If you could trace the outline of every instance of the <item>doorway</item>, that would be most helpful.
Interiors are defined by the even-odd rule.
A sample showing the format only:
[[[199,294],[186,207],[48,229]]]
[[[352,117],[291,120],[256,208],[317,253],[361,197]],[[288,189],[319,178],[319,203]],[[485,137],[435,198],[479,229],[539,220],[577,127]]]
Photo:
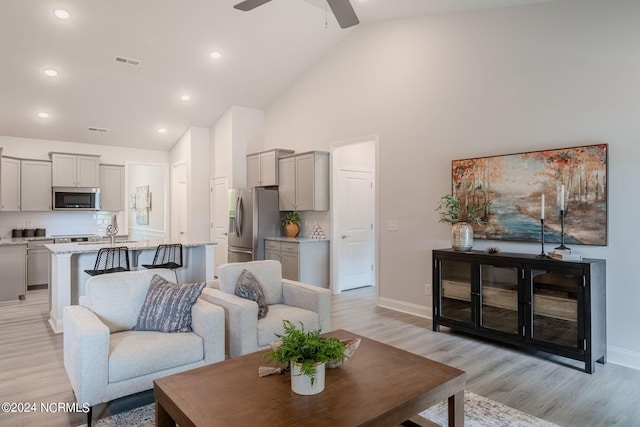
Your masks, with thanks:
[[[214,251],[214,271],[217,273],[218,266],[227,262],[228,234],[228,180],[226,176],[211,178],[211,189],[210,212],[212,216],[211,221],[211,238],[216,244]]]
[[[376,285],[377,273],[377,222],[376,217],[377,195],[377,158],[378,136],[374,136],[332,144],[332,220],[331,243],[332,253],[331,260],[332,292],[337,293],[352,289]]]
[[[181,242],[188,237],[188,216],[187,178],[186,163],[182,162],[172,165],[171,178],[171,237],[173,241]]]

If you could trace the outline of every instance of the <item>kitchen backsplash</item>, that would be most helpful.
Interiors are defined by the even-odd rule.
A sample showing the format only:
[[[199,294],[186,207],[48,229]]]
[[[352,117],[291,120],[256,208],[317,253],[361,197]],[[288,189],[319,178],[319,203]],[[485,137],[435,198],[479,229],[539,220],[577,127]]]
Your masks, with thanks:
[[[113,213],[109,212],[0,212],[0,238],[11,238],[13,228],[23,229],[26,228],[46,228],[46,236],[59,235],[94,234],[103,236],[106,235],[106,227],[111,223]],[[127,234],[127,230],[124,222],[124,212],[119,212],[117,218],[119,229],[119,234]]]

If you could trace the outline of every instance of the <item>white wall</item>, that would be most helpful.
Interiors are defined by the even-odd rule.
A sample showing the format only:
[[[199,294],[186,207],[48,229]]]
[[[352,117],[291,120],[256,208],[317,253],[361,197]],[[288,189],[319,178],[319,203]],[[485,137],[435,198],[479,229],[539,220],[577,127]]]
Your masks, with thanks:
[[[151,209],[149,213],[149,224],[137,224],[136,219],[136,211],[129,209],[127,213],[129,226],[129,238],[134,240],[160,238],[169,238],[169,233],[168,214],[169,202],[168,198],[169,194],[169,169],[167,164],[135,163],[127,163],[127,189],[126,191],[127,205],[130,200],[132,194],[135,194],[137,187],[144,186],[149,186],[149,192],[151,193],[152,203]]]
[[[412,303],[430,307],[430,299],[425,293],[425,284],[431,283],[431,249],[449,246],[449,226],[440,223],[434,210],[440,196],[449,192],[451,160],[463,158],[605,142],[609,144],[609,247],[578,247],[583,255],[607,259],[607,329],[610,361],[640,368],[640,310],[636,309],[640,296],[635,270],[637,238],[628,226],[635,223],[633,213],[640,211],[640,199],[629,192],[639,180],[640,136],[640,57],[638,53],[640,2],[633,0],[570,0],[470,13],[409,19],[358,27],[320,63],[266,110],[265,148],[281,146],[304,150],[329,148],[331,143],[373,134],[379,134],[379,225],[391,219],[399,220],[400,229],[394,232],[380,231],[380,297],[395,301],[398,308],[412,310]],[[509,251],[539,253],[539,245],[497,242],[477,242],[478,250],[490,243]]]
[[[214,125],[211,129],[213,136],[212,146],[213,150],[213,176],[218,177],[227,176],[230,188],[241,188],[246,186],[246,154],[263,150],[264,136],[264,111],[252,108],[237,106],[232,106]]]
[[[0,135],[0,146],[4,155],[30,159],[49,160],[48,152],[59,152],[100,155],[100,163],[124,165],[130,162],[148,162],[168,164],[169,153],[165,151],[148,150],[60,141],[4,136]],[[0,212],[0,238],[10,237],[12,228],[46,228],[47,235],[62,234],[105,234],[106,228],[111,222],[111,213],[75,212]],[[120,234],[127,234],[127,214],[120,212],[118,218]],[[163,182],[158,183],[154,182],[151,184],[165,186]],[[128,199],[124,202],[128,205]]]
[[[211,155],[210,154],[210,139],[209,128],[190,127],[170,150],[170,160],[172,166],[182,163],[186,163],[187,195],[187,231],[189,239],[208,239],[209,233],[209,184]],[[176,231],[178,214],[178,198],[170,196],[171,204],[171,229]],[[172,231],[170,235],[174,236],[176,232]]]

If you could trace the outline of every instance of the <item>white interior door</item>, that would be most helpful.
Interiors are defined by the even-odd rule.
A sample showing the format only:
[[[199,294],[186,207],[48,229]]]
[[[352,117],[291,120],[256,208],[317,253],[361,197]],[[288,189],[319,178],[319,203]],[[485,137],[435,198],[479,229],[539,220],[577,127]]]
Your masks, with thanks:
[[[338,277],[340,291],[374,285],[374,241],[373,218],[374,196],[372,173],[371,171],[339,170],[338,185],[333,187],[339,191],[339,204],[338,209],[339,225],[338,246],[339,250]]]
[[[212,193],[210,212],[212,212],[212,240],[217,243],[214,249],[214,272],[216,272],[219,265],[227,262],[228,236],[228,180],[226,176],[222,177],[211,178],[211,183]]]
[[[172,216],[171,225],[171,235],[173,240],[181,242],[188,237],[188,209],[187,182],[186,163],[181,163],[173,166],[172,170],[171,195]]]

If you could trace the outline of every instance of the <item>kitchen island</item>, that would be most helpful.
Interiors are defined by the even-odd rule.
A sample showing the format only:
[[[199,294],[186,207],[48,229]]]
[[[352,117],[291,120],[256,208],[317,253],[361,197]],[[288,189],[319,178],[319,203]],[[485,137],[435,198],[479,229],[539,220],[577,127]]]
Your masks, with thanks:
[[[85,283],[90,277],[84,270],[93,269],[98,250],[105,247],[118,246],[126,246],[129,250],[130,266],[131,270],[144,269],[143,264],[152,264],[156,249],[161,244],[177,243],[163,239],[117,242],[113,246],[109,243],[99,243],[87,242],[44,245],[51,253],[49,289],[50,313],[49,323],[55,333],[63,332],[63,308],[68,305],[78,305],[79,297],[85,295]],[[214,243],[205,241],[183,241],[183,267],[176,270],[180,284],[205,281],[210,281],[214,279]]]

